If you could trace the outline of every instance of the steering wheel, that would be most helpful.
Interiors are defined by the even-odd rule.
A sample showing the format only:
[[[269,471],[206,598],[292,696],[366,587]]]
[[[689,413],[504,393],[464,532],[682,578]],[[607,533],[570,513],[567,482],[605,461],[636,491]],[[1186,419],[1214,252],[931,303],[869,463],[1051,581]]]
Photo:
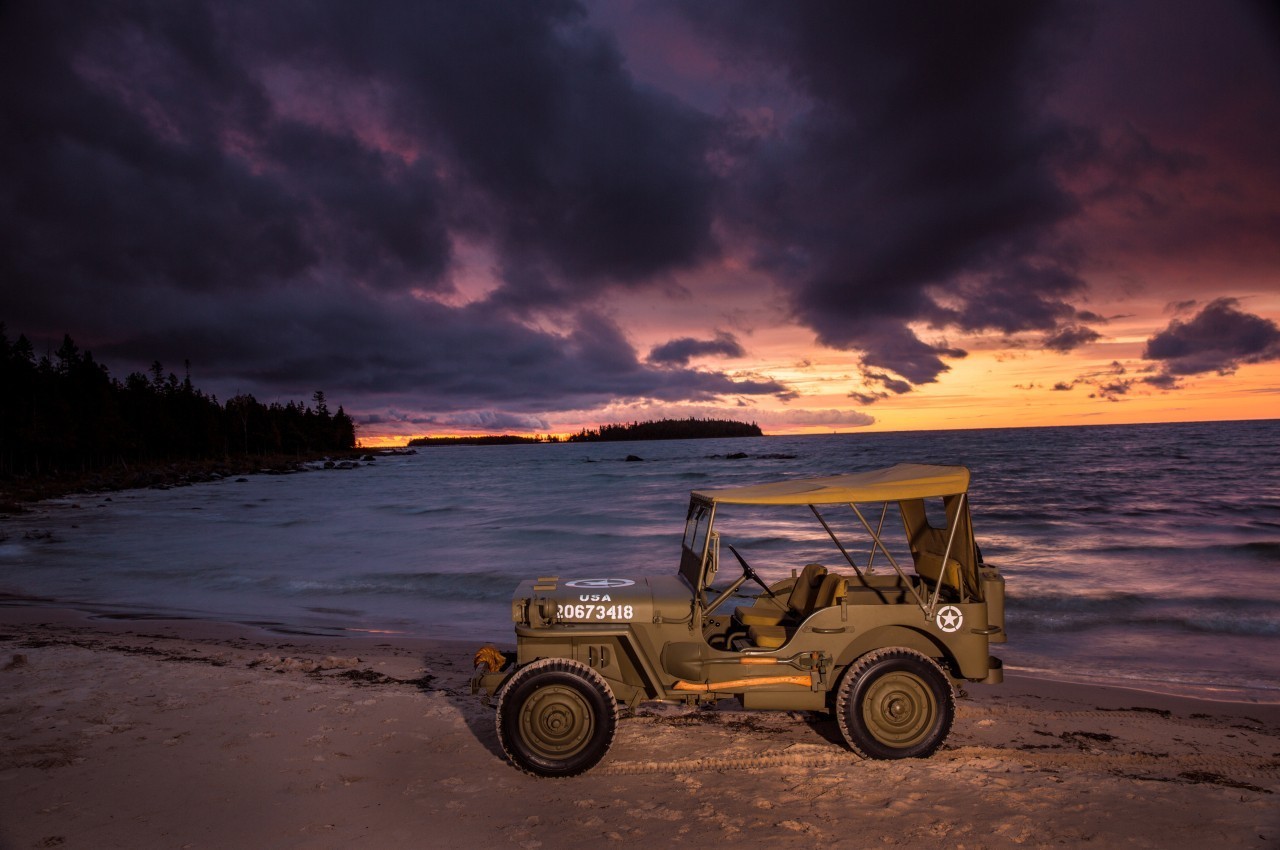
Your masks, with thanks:
[[[776,599],[776,595],[768,586],[754,569],[745,560],[732,544],[726,543],[727,548],[731,551],[742,567],[745,576],[761,586],[770,597]]]

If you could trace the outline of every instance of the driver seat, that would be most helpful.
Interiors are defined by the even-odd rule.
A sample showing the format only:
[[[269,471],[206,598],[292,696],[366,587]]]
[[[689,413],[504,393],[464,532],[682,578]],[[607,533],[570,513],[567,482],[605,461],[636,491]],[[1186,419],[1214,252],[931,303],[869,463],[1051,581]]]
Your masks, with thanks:
[[[840,574],[830,573],[822,579],[819,590],[815,594],[811,610],[805,612],[801,621],[817,610],[839,604],[844,600],[847,594],[848,579]],[[749,628],[749,636],[752,643],[758,648],[773,649],[783,647],[789,640],[799,624],[785,622],[778,625],[754,625]]]
[[[736,607],[733,618],[744,627],[761,626],[778,626],[787,620],[802,621],[813,610],[820,586],[828,571],[824,564],[812,563],[805,566],[792,587],[783,609],[779,601],[766,596],[760,597],[756,605]]]

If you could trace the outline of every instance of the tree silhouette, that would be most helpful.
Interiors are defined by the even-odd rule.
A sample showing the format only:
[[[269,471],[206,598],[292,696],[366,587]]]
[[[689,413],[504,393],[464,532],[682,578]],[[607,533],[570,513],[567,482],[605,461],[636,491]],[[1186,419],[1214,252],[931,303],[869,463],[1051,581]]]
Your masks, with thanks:
[[[331,415],[323,390],[314,393],[315,410],[300,402],[264,405],[249,395],[237,395],[222,405],[193,385],[188,361],[181,380],[155,360],[146,374],[135,372],[119,382],[87,351],[82,351],[67,334],[53,356],[36,359],[31,342],[23,335],[11,344],[4,323],[0,327],[0,477],[84,472],[139,463],[285,455],[298,456],[353,449],[356,442],[355,425],[342,408]]]

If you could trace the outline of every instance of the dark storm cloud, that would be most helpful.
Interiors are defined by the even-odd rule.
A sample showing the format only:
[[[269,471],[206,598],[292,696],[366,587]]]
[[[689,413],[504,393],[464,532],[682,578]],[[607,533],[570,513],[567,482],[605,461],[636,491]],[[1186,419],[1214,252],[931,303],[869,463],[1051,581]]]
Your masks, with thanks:
[[[647,359],[652,363],[686,366],[693,357],[704,356],[718,356],[736,358],[743,357],[745,353],[741,345],[733,335],[726,332],[720,332],[711,340],[700,340],[692,338],[678,338],[653,348]]]
[[[1117,380],[1098,384],[1096,392],[1090,394],[1090,398],[1101,398],[1110,401],[1119,401],[1121,396],[1126,395],[1133,385],[1133,380]]]
[[[879,400],[890,397],[891,394],[901,395],[910,392],[913,387],[909,381],[899,379],[885,372],[864,366],[859,369],[863,383],[869,391],[853,391],[847,395],[863,404],[871,404]]]
[[[1148,134],[1141,132],[1131,123],[1111,131],[1106,135],[1077,128],[1072,134],[1070,147],[1063,152],[1062,161],[1070,169],[1088,173],[1091,178],[1078,192],[1085,203],[1110,205],[1135,218],[1163,217],[1171,212],[1175,202],[1185,199],[1166,195],[1162,187],[1179,185],[1182,178],[1194,172],[1204,172],[1209,164],[1206,156],[1174,148],[1159,147]]]
[[[1180,387],[1179,378],[1174,375],[1166,373],[1162,373],[1145,377],[1141,381],[1159,389],[1166,390],[1178,389]]]
[[[549,280],[565,290],[590,290],[602,282],[632,282],[700,260],[712,250],[710,227],[713,182],[704,157],[711,120],[668,96],[635,85],[612,38],[585,25],[585,16],[575,2],[529,4],[476,3],[381,6],[374,12],[350,3],[324,3],[318,16],[310,3],[271,15],[274,27],[261,37],[263,49],[321,69],[332,62],[356,75],[369,74],[391,81],[397,118],[444,157],[454,171],[462,225],[499,239],[509,257],[550,268]]]
[[[1101,338],[1101,334],[1091,328],[1082,325],[1071,324],[1065,325],[1046,335],[1042,342],[1044,348],[1064,353],[1071,351],[1079,347],[1093,342]]]
[[[26,305],[41,322],[53,322],[66,305],[68,288],[79,298],[109,298],[116,289],[157,284],[206,291],[235,291],[292,282],[323,269],[364,282],[385,283],[397,273],[425,286],[438,277],[449,255],[434,176],[422,169],[405,168],[343,136],[278,117],[224,20],[198,5],[10,4],[3,20],[5,69],[0,98],[6,119],[0,140],[7,175],[0,210],[0,268],[9,283],[27,290]]]
[[[184,287],[219,289],[291,280],[323,268],[383,288],[436,285],[450,258],[448,228],[479,231],[523,263],[545,264],[563,287],[592,287],[598,281],[630,281],[693,262],[710,251],[710,178],[702,159],[709,122],[670,98],[635,87],[610,39],[584,26],[575,4],[383,6],[375,12],[344,4],[116,4],[15,4],[6,14],[3,154],[13,174],[2,205],[5,269],[10,279],[32,283],[129,286],[157,280]],[[347,116],[388,125],[370,128],[301,121],[282,112],[269,89],[283,75],[276,98],[310,100],[332,109],[381,85],[387,114]],[[416,147],[405,161],[360,135],[390,128]]]
[[[607,317],[582,312],[558,334],[532,328],[485,301],[459,308],[407,297],[374,300],[345,290],[301,302],[280,291],[248,300],[218,302],[210,312],[171,320],[119,343],[95,347],[93,353],[110,365],[159,356],[169,368],[189,357],[197,384],[223,397],[245,391],[269,400],[284,391],[286,397],[307,397],[314,388],[324,388],[332,399],[363,398],[358,410],[434,411],[436,424],[460,427],[459,414],[477,410],[525,416],[553,410],[590,408],[617,400],[650,398],[665,401],[711,401],[723,396],[781,395],[788,388],[770,380],[732,378],[720,372],[683,368],[661,368],[641,361],[619,327]]]
[[[1166,328],[1148,340],[1143,357],[1160,362],[1163,374],[1150,382],[1165,388],[1172,388],[1171,376],[1183,376],[1214,372],[1225,375],[1235,372],[1241,365],[1280,360],[1280,329],[1274,321],[1240,310],[1238,300],[1224,296],[1211,302],[1189,320],[1173,319]]]
[[[908,324],[916,322],[965,330],[1050,331],[1076,314],[1069,300],[1083,289],[1075,253],[1059,240],[1055,229],[1077,210],[1055,175],[1056,160],[1070,147],[1071,133],[1047,117],[1042,100],[1062,55],[1060,47],[1079,35],[1075,7],[1019,3],[967,4],[758,3],[724,5],[689,3],[683,7],[707,38],[719,41],[731,57],[782,68],[810,103],[797,119],[774,134],[743,131],[725,142],[741,167],[736,224],[764,244],[758,260],[791,282],[793,311],[829,346],[860,350],[867,365],[892,370],[912,384],[928,383],[946,369],[945,352],[919,339]]]
[[[1126,396],[1138,380],[1127,376],[1130,370],[1119,361],[1112,361],[1108,366],[1082,374],[1070,382],[1056,382],[1051,389],[1059,392],[1072,390],[1077,386],[1092,387],[1088,398],[1096,398],[1114,402],[1120,401],[1122,396]],[[1147,379],[1142,380],[1149,383]]]
[[[297,393],[315,385],[447,410],[504,405],[520,410],[560,409],[633,396],[677,400],[786,392],[769,380],[735,381],[720,373],[642,364],[620,331],[583,305],[608,286],[634,284],[709,256],[712,182],[704,156],[711,121],[667,96],[636,86],[611,38],[587,27],[578,4],[389,4],[367,9],[348,3],[27,3],[6,4],[0,12],[0,169],[0,275],[4,282],[0,315],[16,331],[52,337],[68,331],[126,368],[158,358],[174,365],[186,358],[221,392]],[[412,299],[406,293],[448,293],[458,235],[491,246],[503,283],[485,304],[454,308]],[[535,329],[517,319],[533,306],[560,309],[564,332]]]
[[[1067,124],[1058,73],[1091,38],[1088,6],[1052,3],[928,4],[764,3],[682,4],[703,41],[682,39],[682,49],[718,48],[735,81],[724,114],[710,115],[634,79],[614,36],[594,27],[579,3],[150,2],[24,2],[0,3],[0,319],[14,331],[57,340],[65,330],[120,368],[186,359],[220,391],[307,397],[318,385],[444,425],[471,414],[496,425],[623,399],[699,401],[794,393],[768,378],[688,368],[695,356],[744,356],[735,337],[673,339],[641,357],[605,313],[617,288],[699,287],[699,274],[671,278],[743,243],[782,292],[792,315],[827,345],[857,353],[864,386],[853,397],[870,402],[936,380],[963,351],[942,340],[947,332],[1033,333],[1059,351],[1088,343],[1099,316],[1079,309],[1083,270],[1100,266],[1086,251],[1089,205],[1101,205],[1161,247],[1218,242],[1274,269],[1274,206],[1239,178],[1274,174],[1275,101],[1252,65],[1209,62],[1238,30],[1224,26],[1180,71],[1187,78],[1165,91],[1161,74],[1113,75],[1085,88],[1115,96],[1116,111],[1163,98],[1123,130]],[[1142,41],[1149,18],[1190,51],[1200,36],[1196,15],[1094,8],[1101,22],[1127,22],[1111,59]],[[1188,345],[1190,354],[1152,354],[1169,368],[1149,384],[1206,364],[1219,372],[1264,354],[1214,350],[1190,337],[1199,317],[1151,340]],[[1198,124],[1213,112],[1218,147],[1199,148],[1155,119]],[[1239,154],[1240,169],[1218,180],[1221,152]]]

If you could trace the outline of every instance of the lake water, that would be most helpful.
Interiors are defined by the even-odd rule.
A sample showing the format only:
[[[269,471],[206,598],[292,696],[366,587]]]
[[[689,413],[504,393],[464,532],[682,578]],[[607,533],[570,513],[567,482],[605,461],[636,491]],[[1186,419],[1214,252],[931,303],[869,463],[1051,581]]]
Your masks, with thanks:
[[[567,444],[424,448],[418,455],[382,457],[357,469],[256,476],[180,488],[84,496],[42,503],[33,513],[0,519],[0,589],[14,605],[31,596],[105,613],[201,617],[324,634],[351,630],[513,644],[508,602],[516,582],[533,576],[665,575],[675,571],[689,490],[863,470],[909,461],[969,466],[975,532],[987,561],[999,566],[1008,583],[1007,645],[994,648],[1010,670],[1084,681],[1116,682],[1170,692],[1280,703],[1280,423],[1273,421],[810,436],[604,444]],[[732,541],[766,578],[780,578],[807,560],[842,561],[807,511],[798,507],[757,534]]]

